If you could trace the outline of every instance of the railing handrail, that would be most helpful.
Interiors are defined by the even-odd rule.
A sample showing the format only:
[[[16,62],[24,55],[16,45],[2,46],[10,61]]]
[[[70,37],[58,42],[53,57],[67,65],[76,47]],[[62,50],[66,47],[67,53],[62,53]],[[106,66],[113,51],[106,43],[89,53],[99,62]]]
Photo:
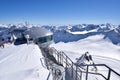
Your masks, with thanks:
[[[93,74],[102,76],[105,80],[109,80],[110,75],[111,76],[110,72],[111,74],[111,71],[120,77],[120,74],[118,73],[114,70],[105,64],[96,64],[92,65],[88,64],[90,65],[80,65],[83,66],[88,66],[86,67],[93,66],[103,66],[107,68],[109,72],[108,75],[107,79],[103,74],[99,73],[89,72],[90,71],[87,72],[80,70],[80,73],[86,73],[86,75],[89,74]],[[55,54],[59,55],[61,52],[62,56],[62,58],[63,56],[65,60],[66,59],[70,61],[72,63],[71,66],[74,67],[72,65],[76,66],[76,67],[80,68],[80,66],[75,64],[63,51],[58,52],[54,47],[51,47],[55,50]],[[71,64],[67,61],[66,64],[67,65]],[[78,75],[77,72],[76,75]],[[87,80],[87,78],[85,79]],[[66,57],[64,57],[64,56],[65,56]],[[77,70],[77,69],[76,68],[76,70]],[[81,76],[81,75],[80,74],[80,76]]]
[[[46,80],[49,80],[51,73],[49,71],[49,73]]]
[[[73,65],[76,66],[72,60],[62,51],[60,51],[60,53],[53,47],[52,48],[58,53],[54,53],[59,55],[61,52],[63,56],[64,54],[63,58],[64,56],[67,57],[63,59],[66,59],[68,60],[71,61],[72,64],[71,65],[73,68]],[[66,62],[66,65],[71,64],[67,62]],[[77,75],[78,75],[78,74],[77,73]]]
[[[105,64],[94,64],[95,67],[96,66],[103,66],[110,70],[119,76],[120,76],[120,74],[118,73],[114,70]],[[89,64],[87,65],[80,65],[83,66],[93,66],[93,65]]]

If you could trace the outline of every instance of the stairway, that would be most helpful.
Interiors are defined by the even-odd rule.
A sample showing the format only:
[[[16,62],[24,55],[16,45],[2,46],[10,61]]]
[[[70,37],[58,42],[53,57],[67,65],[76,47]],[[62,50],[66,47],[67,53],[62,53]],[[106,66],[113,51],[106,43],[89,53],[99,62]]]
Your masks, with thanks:
[[[72,78],[70,73],[69,68],[65,68],[65,80],[73,80],[73,78]]]
[[[64,52],[58,51],[54,48],[50,48],[53,50],[52,56],[53,55],[57,62],[57,63],[62,65],[65,70],[65,80],[119,80],[120,78],[120,74],[115,71],[106,65],[105,64],[101,64],[87,65],[82,65],[86,67],[86,69],[84,70],[80,68],[82,67],[73,63],[73,62]],[[101,67],[105,67],[107,69],[106,72],[103,73],[98,70],[98,72],[93,72],[89,70],[90,67],[94,67],[92,66]],[[117,78],[114,78],[114,76],[117,76]]]

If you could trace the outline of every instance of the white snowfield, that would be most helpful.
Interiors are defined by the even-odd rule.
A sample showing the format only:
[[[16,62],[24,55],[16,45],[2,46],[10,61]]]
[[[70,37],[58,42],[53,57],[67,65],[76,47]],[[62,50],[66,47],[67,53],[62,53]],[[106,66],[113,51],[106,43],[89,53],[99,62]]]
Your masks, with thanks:
[[[37,45],[31,44],[28,45],[26,44],[16,46],[12,44],[13,45],[7,44],[6,43],[5,48],[0,48],[0,80],[46,80],[48,76],[49,72],[46,68],[43,67],[39,59],[43,57],[40,50],[39,49]],[[87,51],[92,55],[93,55],[93,59],[95,63],[97,63],[106,64],[117,72],[120,73],[120,67],[119,69],[120,63],[120,55],[119,50],[120,52],[120,46],[115,45],[113,44],[108,40],[103,40],[104,35],[95,35],[97,36],[92,36],[85,39],[79,41],[66,43],[60,42],[56,44],[52,44],[51,46],[56,48],[58,50],[66,51],[65,52],[75,63],[75,58],[79,58],[81,55]],[[101,71],[105,68],[100,68],[99,71]],[[52,80],[51,75],[49,80]],[[115,80],[120,80],[118,79],[112,79]],[[94,80],[93,78],[89,80]]]
[[[7,44],[6,43],[5,48],[0,48],[0,80],[43,80],[47,79],[47,77],[49,73],[49,71],[42,66],[40,60],[41,57],[42,59],[42,55],[41,52],[38,47],[37,45],[31,44],[29,45],[25,44],[17,46],[13,45],[9,45]]]
[[[89,31],[84,30],[86,31],[80,31],[72,32],[68,30],[66,30],[70,33],[75,34],[86,34],[92,32],[97,32],[98,29],[94,29]]]
[[[82,54],[88,51],[91,55],[97,55],[107,57],[113,58],[119,60],[120,60],[120,52],[119,54],[120,50],[120,46],[115,45],[110,42],[109,40],[105,40],[103,39],[104,35],[94,35],[96,36],[92,36],[78,41],[70,42],[66,43],[62,42],[60,42],[56,44],[52,44],[51,46],[57,48],[55,49],[61,50],[73,52],[78,52],[76,53]]]
[[[108,40],[103,40],[103,37],[105,36],[101,35],[94,35],[96,36],[92,36],[78,41],[65,43],[64,42],[60,42],[56,44],[52,44],[51,46],[56,48],[57,50],[61,50],[65,52],[74,62],[76,62],[75,58],[78,58],[83,54],[88,51],[92,56],[93,54],[93,59],[96,64],[105,64],[112,68],[113,69],[120,74],[120,67],[119,69],[120,63],[120,46],[119,46],[112,44],[113,43]]]

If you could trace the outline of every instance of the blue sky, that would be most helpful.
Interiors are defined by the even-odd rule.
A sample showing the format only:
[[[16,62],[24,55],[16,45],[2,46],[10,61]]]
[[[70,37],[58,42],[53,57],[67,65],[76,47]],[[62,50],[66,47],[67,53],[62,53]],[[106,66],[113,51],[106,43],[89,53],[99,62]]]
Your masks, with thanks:
[[[1,24],[16,23],[22,23],[26,21],[30,22],[32,24],[71,24],[88,23],[95,23],[93,24],[106,23],[119,24],[120,22],[120,0],[0,0],[0,22]]]

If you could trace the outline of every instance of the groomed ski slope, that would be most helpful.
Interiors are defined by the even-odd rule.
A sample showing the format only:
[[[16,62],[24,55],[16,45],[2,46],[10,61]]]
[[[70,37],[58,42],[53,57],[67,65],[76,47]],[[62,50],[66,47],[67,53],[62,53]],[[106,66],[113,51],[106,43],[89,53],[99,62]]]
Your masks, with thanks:
[[[7,44],[6,43],[5,48],[0,48],[0,80],[46,80],[49,73],[49,71],[42,66],[40,62],[40,58],[42,58],[42,56],[41,52],[38,47],[37,45],[31,44],[29,45],[25,44],[16,46],[14,45]]]

